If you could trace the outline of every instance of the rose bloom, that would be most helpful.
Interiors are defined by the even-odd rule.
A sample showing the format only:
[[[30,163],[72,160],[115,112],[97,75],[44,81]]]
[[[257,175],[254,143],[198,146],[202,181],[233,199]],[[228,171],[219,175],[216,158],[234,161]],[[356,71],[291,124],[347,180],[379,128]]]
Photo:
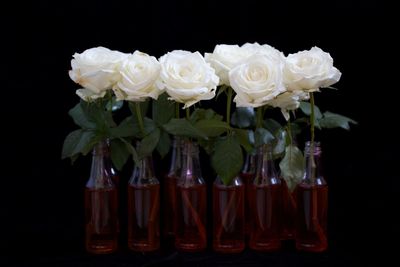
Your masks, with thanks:
[[[166,54],[159,59],[161,66],[161,71],[160,76],[164,86],[170,98],[180,103],[184,103],[184,108],[187,108],[201,100],[207,100],[212,99],[215,95],[215,90],[219,82],[219,79],[214,70],[204,59],[202,55],[198,52],[191,52],[180,50],[176,50]]]
[[[140,101],[144,101],[149,97],[155,99],[163,92],[161,83],[158,81],[161,68],[159,63],[156,58],[144,53],[136,51],[131,55],[127,56],[122,63],[119,70],[120,78],[118,82],[114,85],[113,90],[118,100]]]
[[[313,47],[311,50],[303,51],[293,54],[289,54],[286,60],[283,73],[284,77],[284,81],[289,91],[290,90],[302,90],[306,92],[312,92],[317,91],[322,87],[326,87],[338,82],[341,76],[341,72],[333,66],[333,60],[329,53],[327,53],[317,47]]]
[[[128,55],[117,51],[113,51],[103,47],[95,47],[97,48],[86,49],[82,54],[76,53],[72,56],[75,58],[71,60],[71,64],[72,70],[69,71],[69,75],[72,80],[85,88],[77,91],[78,95],[85,100],[94,99],[104,96],[106,90],[111,89],[118,79],[118,69],[121,63]]]
[[[229,74],[230,84],[237,95],[235,96],[234,101],[238,107],[258,107],[266,105],[278,95],[285,91],[282,79],[282,69],[271,56],[260,54],[256,54],[243,62],[230,71]]]
[[[300,101],[307,100],[309,99],[309,93],[299,90],[295,91],[288,91],[283,93],[279,95],[268,104],[274,107],[280,108],[282,113],[286,120],[289,120],[290,117],[289,112],[290,110],[294,110],[298,109],[300,105]]]

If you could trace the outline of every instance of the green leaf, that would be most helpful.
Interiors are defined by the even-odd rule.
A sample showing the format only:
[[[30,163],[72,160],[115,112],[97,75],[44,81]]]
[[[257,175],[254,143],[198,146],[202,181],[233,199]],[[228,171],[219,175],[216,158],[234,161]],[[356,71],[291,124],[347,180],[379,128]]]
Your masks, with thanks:
[[[162,130],[159,141],[156,148],[162,159],[163,158],[168,154],[171,144],[171,140],[168,133]]]
[[[300,108],[302,112],[306,115],[310,116],[311,114],[311,104],[308,102],[300,102]],[[317,120],[321,118],[322,118],[322,114],[319,108],[315,105],[314,106],[314,111],[315,119]]]
[[[73,108],[67,113],[72,117],[72,118],[75,124],[83,128],[84,129],[94,129],[97,127],[96,126],[95,122],[91,121],[91,118],[86,115],[83,108],[82,102],[80,102]]]
[[[116,111],[122,108],[123,106],[124,101],[120,100],[121,101],[117,101],[115,95],[112,99],[112,100],[107,101],[106,108],[107,111]]]
[[[160,137],[160,131],[157,127],[153,132],[144,137],[140,143],[140,145],[138,149],[138,153],[139,159],[141,159],[147,156],[152,154],[153,151],[156,147],[159,141]]]
[[[257,128],[254,134],[255,143],[255,147],[258,147],[264,144],[267,144],[275,140],[275,139],[274,135],[264,128]]]
[[[191,114],[190,118],[190,122],[194,123],[193,124],[200,120],[207,119],[222,120],[223,118],[221,115],[217,114],[214,110],[210,109],[205,109],[197,108],[199,109],[195,109],[195,111]]]
[[[276,136],[276,141],[274,146],[273,151],[274,158],[278,158],[283,156],[285,151],[286,143],[286,139],[287,133],[282,127],[275,136]]]
[[[225,185],[229,185],[234,177],[237,176],[241,169],[243,164],[243,159],[242,150],[240,144],[238,140],[235,135],[230,135],[225,138],[218,141],[215,145],[215,150],[211,158],[212,165],[214,169],[220,177]]]
[[[255,113],[253,108],[249,107],[237,107],[235,111],[233,113],[231,117],[231,121],[232,125],[233,125],[240,128],[245,128],[250,127],[255,125]]]
[[[350,118],[349,118],[342,115],[326,111],[324,114],[323,118],[319,121],[322,128],[337,128],[339,127],[348,130],[350,130],[350,123],[354,124],[358,123]]]
[[[175,102],[173,101],[168,100],[168,96],[165,92],[164,94],[160,95],[157,100],[153,100],[152,103],[152,115],[153,119],[158,125],[162,125],[166,123],[172,118],[174,117],[175,109]]]
[[[115,139],[111,141],[110,151],[111,153],[111,159],[113,163],[113,164],[118,170],[122,170],[123,167],[127,161],[131,153],[124,142],[119,139]]]
[[[204,119],[197,122],[196,122],[194,126],[202,132],[209,137],[215,137],[219,136],[224,133],[230,129],[229,125],[226,122],[218,120],[212,119]]]
[[[287,184],[290,191],[293,191],[295,187],[301,180],[303,176],[304,172],[304,160],[302,152],[294,145],[288,145],[285,150],[285,155],[279,164],[282,176],[285,180]]]
[[[93,147],[97,142],[97,139],[95,134],[94,131],[88,130],[79,129],[72,132],[67,136],[64,142],[62,152],[62,159],[64,159],[68,157],[72,157],[80,153],[84,154],[84,155],[88,153]]]
[[[135,149],[131,144],[132,143],[130,143],[123,138],[119,138],[119,140],[121,140],[125,145],[128,151],[131,153],[133,161],[134,161],[137,166],[139,163],[139,157]]]
[[[118,127],[112,128],[110,130],[110,134],[112,138],[129,137],[133,137],[140,138],[144,137],[140,129],[139,124],[136,119],[132,116],[129,116],[122,121]],[[145,117],[143,121],[144,125],[145,135],[146,135],[154,131],[156,128],[154,121],[146,117]]]
[[[234,131],[237,137],[239,142],[244,149],[248,152],[252,151],[254,147],[254,132],[250,130],[241,129],[235,128]]]
[[[168,123],[163,125],[164,129],[169,133],[173,135],[189,137],[196,138],[203,138],[207,139],[207,135],[195,127],[187,120],[183,118],[181,119],[171,119]]]
[[[278,122],[276,120],[272,119],[269,118],[269,119],[264,120],[263,124],[264,128],[268,130],[268,131],[274,135],[277,135],[280,130],[282,129],[282,125]]]

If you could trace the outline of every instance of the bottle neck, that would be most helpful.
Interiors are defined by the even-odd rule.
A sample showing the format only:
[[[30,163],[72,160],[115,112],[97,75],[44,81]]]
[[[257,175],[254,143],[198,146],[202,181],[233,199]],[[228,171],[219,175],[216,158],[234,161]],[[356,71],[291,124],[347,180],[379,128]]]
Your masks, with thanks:
[[[153,166],[152,158],[151,156],[147,156],[139,161],[139,164],[136,165],[133,172],[132,178],[134,178],[134,180],[138,180],[141,181],[153,179],[155,178]]]
[[[171,176],[179,176],[182,166],[182,148],[181,141],[180,139],[176,137],[173,141],[172,147],[171,162],[169,171],[168,175]]]
[[[94,188],[103,188],[114,187],[113,183],[111,179],[112,170],[109,155],[109,148],[106,142],[102,141],[97,144],[94,148],[92,154],[92,162],[91,169],[90,178],[87,184],[87,187]]]
[[[305,174],[303,180],[304,180],[309,183],[319,183],[324,182],[321,169],[321,155],[322,153],[319,142],[315,142],[311,146],[311,142],[307,142],[305,148]]]
[[[198,146],[191,142],[187,141],[185,144],[182,155],[182,169],[180,179],[180,183],[184,183],[185,185],[189,185],[201,183],[204,183],[201,172]]]
[[[246,153],[245,163],[244,164],[241,173],[244,174],[255,174],[256,172],[257,163],[256,160],[256,154]]]
[[[267,185],[272,184],[276,184],[280,183],[277,173],[275,169],[272,153],[272,147],[269,145],[264,145],[258,149],[256,178],[255,176],[255,178],[254,183],[259,184],[265,184]]]

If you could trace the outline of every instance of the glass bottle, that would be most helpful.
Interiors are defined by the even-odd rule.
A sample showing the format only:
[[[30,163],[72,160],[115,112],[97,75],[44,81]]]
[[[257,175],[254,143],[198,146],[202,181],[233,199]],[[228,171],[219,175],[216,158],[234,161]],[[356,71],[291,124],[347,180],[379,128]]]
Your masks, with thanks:
[[[272,155],[272,147],[267,144],[259,148],[257,159],[257,169],[254,181],[250,188],[249,193],[251,204],[251,230],[250,234],[249,247],[254,250],[261,251],[271,251],[279,249],[281,247],[280,230],[282,220],[281,216],[282,204],[281,181],[278,176],[274,166]]]
[[[295,190],[297,206],[296,219],[296,248],[299,250],[314,252],[321,252],[327,249],[328,244],[327,239],[327,217],[328,195],[328,186],[322,175],[321,168],[321,148],[319,142],[307,142],[305,148],[306,169],[304,177]]]
[[[177,213],[175,239],[175,245],[178,250],[192,252],[201,251],[205,249],[207,244],[206,221],[206,185],[201,173],[199,157],[198,145],[186,140],[183,150],[183,161],[181,175],[177,185]]]
[[[227,185],[223,183],[220,177],[217,177],[213,185],[213,249],[218,252],[225,253],[238,253],[244,250],[245,245],[244,222],[244,192],[245,186],[239,177],[233,178],[231,182]]]
[[[86,184],[85,193],[85,204],[86,238],[85,236],[86,251],[97,254],[102,254],[111,253],[117,250],[118,242],[118,210],[117,189],[112,180],[109,158],[109,150],[106,142],[102,141],[97,144],[93,150],[93,154],[90,178]]]
[[[139,161],[139,164],[135,166],[133,173],[128,183],[128,247],[134,251],[144,252],[157,250],[160,245],[159,212],[159,193],[160,187],[158,179],[155,177],[152,158],[151,156],[147,156]]]
[[[292,193],[289,189],[286,182],[283,178],[284,177],[280,177],[282,186],[282,216],[281,239],[283,240],[287,240],[294,239],[295,235],[295,223],[296,209],[296,205],[295,198]]]
[[[249,191],[252,183],[253,183],[255,177],[256,169],[256,154],[254,153],[247,153],[246,156],[244,165],[240,174],[241,179],[243,183],[245,186],[245,194],[244,207],[245,213],[244,211],[245,225],[245,235],[247,240],[249,238],[250,228],[250,220],[251,216],[250,211],[250,200],[249,202],[250,194],[249,196],[250,191]]]
[[[174,137],[172,145],[172,152],[171,157],[170,168],[168,173],[165,177],[163,200],[164,206],[163,208],[164,226],[163,228],[165,237],[169,238],[174,237],[175,233],[176,209],[176,192],[177,184],[180,174],[182,163],[182,149],[181,151],[182,143],[180,137]]]

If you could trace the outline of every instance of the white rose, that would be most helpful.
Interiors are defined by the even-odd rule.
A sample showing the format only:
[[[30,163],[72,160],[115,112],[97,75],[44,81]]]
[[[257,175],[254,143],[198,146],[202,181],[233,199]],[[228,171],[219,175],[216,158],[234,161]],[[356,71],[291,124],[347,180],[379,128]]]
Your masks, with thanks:
[[[117,51],[112,51],[103,47],[98,47],[89,49],[80,54],[76,53],[72,56],[75,58],[71,60],[71,64],[72,70],[69,71],[69,75],[72,80],[82,86],[86,89],[91,91],[95,94],[100,95],[102,92],[112,88],[118,77],[118,69],[121,62],[127,55]]]
[[[279,95],[269,103],[272,107],[275,107],[280,108],[282,113],[286,120],[289,120],[290,116],[288,111],[291,110],[296,110],[300,105],[300,101],[307,100],[309,99],[309,93],[299,90],[295,91],[288,91],[283,93]]]
[[[170,97],[177,102],[185,104],[184,108],[189,107],[199,101],[212,99],[215,95],[215,90],[219,82],[219,77],[215,74],[215,70],[207,63],[199,52],[192,53],[187,51],[176,50],[166,54],[159,59],[161,66],[161,71],[160,76],[167,92]]]
[[[239,63],[247,58],[252,55],[251,51],[243,49],[237,45],[228,45],[222,44],[220,45],[216,45],[214,49],[213,53],[205,53],[205,60],[210,63],[210,64],[215,70],[220,79],[219,85],[224,84],[230,86],[229,79],[229,71],[235,67]]]
[[[279,94],[285,91],[285,88],[282,81],[282,70],[279,65],[277,65],[274,59],[269,56],[256,54],[245,61],[230,71],[229,74],[230,83],[237,95],[235,96],[234,101],[238,107],[257,107],[266,105]]]
[[[247,51],[246,53],[251,55],[258,54],[266,55],[270,57],[272,59],[282,68],[284,67],[285,61],[285,57],[283,53],[282,52],[267,44],[261,45],[256,42],[257,43],[245,43],[242,47],[243,50]]]
[[[106,91],[101,92],[98,94],[97,94],[90,90],[86,89],[78,89],[77,91],[76,89],[76,94],[82,99],[87,102],[91,102],[99,98],[103,98],[105,96],[106,92]]]
[[[144,101],[149,97],[156,99],[162,92],[162,85],[158,81],[161,68],[159,63],[156,58],[144,53],[136,51],[133,54],[126,57],[122,63],[119,71],[120,79],[113,88],[113,90],[118,100],[140,101]]]
[[[318,91],[322,87],[326,87],[338,82],[342,74],[338,69],[333,66],[333,60],[329,53],[322,51],[319,47],[314,47],[308,51],[303,51],[293,54],[287,56],[284,69],[284,81],[289,91],[290,90],[302,90],[308,92]]]

